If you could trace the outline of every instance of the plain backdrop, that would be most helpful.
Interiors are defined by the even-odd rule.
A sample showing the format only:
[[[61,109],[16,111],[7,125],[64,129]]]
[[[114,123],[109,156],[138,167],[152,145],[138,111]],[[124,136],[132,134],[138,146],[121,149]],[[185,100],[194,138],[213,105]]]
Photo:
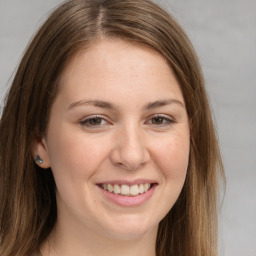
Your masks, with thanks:
[[[227,187],[223,207],[220,213],[220,256],[256,256],[256,127],[256,0],[159,0],[160,4],[175,16],[188,34],[199,56],[205,76],[207,88],[213,109],[227,176]],[[3,98],[10,84],[12,75],[29,40],[39,26],[46,18],[50,10],[63,1],[57,0],[0,0],[0,106],[3,106]]]

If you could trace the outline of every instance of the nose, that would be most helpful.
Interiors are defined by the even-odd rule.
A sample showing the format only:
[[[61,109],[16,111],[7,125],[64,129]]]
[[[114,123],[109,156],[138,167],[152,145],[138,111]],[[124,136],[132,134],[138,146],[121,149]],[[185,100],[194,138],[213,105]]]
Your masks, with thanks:
[[[131,170],[136,170],[145,165],[150,159],[150,155],[148,150],[146,144],[145,136],[139,127],[135,127],[131,125],[131,126],[120,129],[115,139],[116,141],[110,157],[113,164],[124,169]]]

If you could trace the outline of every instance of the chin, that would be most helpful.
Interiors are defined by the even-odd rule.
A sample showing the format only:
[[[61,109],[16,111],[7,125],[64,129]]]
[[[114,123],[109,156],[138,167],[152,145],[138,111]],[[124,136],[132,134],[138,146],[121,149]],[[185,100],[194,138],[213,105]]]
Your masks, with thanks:
[[[110,236],[116,239],[127,240],[133,240],[140,239],[150,234],[155,235],[157,234],[158,226],[159,223],[154,224],[150,223],[146,223],[140,220],[135,221],[133,218],[126,218],[128,219],[121,221],[123,222],[117,221],[114,223],[114,227],[111,228],[109,227],[107,232],[109,237]]]

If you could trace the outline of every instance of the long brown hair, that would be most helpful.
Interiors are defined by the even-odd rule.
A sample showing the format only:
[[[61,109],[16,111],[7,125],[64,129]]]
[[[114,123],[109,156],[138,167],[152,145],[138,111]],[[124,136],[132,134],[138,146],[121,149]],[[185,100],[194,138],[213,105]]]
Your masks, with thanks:
[[[51,232],[57,217],[54,180],[50,169],[43,170],[36,166],[32,157],[31,149],[35,140],[46,132],[47,125],[52,104],[58,92],[58,81],[70,58],[82,48],[88,46],[95,40],[99,38],[119,38],[150,47],[162,54],[174,72],[179,82],[184,98],[190,123],[190,135],[191,139],[190,158],[187,176],[184,187],[176,203],[164,219],[160,222],[157,239],[156,252],[157,256],[169,256],[173,255],[186,256],[214,256],[218,255],[217,242],[218,225],[217,220],[217,210],[218,182],[220,176],[224,177],[222,163],[200,66],[198,60],[189,40],[175,19],[158,6],[149,0],[71,0],[64,3],[54,11],[40,29],[28,47],[20,64],[6,100],[0,123],[0,256],[29,255],[35,251]]]

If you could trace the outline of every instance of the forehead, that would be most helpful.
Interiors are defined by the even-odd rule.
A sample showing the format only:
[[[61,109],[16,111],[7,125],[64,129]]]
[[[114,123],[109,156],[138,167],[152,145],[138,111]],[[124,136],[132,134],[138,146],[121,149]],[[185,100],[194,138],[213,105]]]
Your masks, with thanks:
[[[131,90],[138,95],[145,96],[155,94],[156,92],[164,94],[168,92],[172,93],[180,97],[181,93],[179,85],[171,69],[161,54],[151,48],[128,42],[118,39],[105,39],[96,42],[89,47],[80,51],[72,57],[62,75],[60,86],[60,94],[65,94],[69,96],[73,96],[77,98],[88,95],[95,97],[104,97],[113,96],[118,93],[124,96],[130,94]]]

